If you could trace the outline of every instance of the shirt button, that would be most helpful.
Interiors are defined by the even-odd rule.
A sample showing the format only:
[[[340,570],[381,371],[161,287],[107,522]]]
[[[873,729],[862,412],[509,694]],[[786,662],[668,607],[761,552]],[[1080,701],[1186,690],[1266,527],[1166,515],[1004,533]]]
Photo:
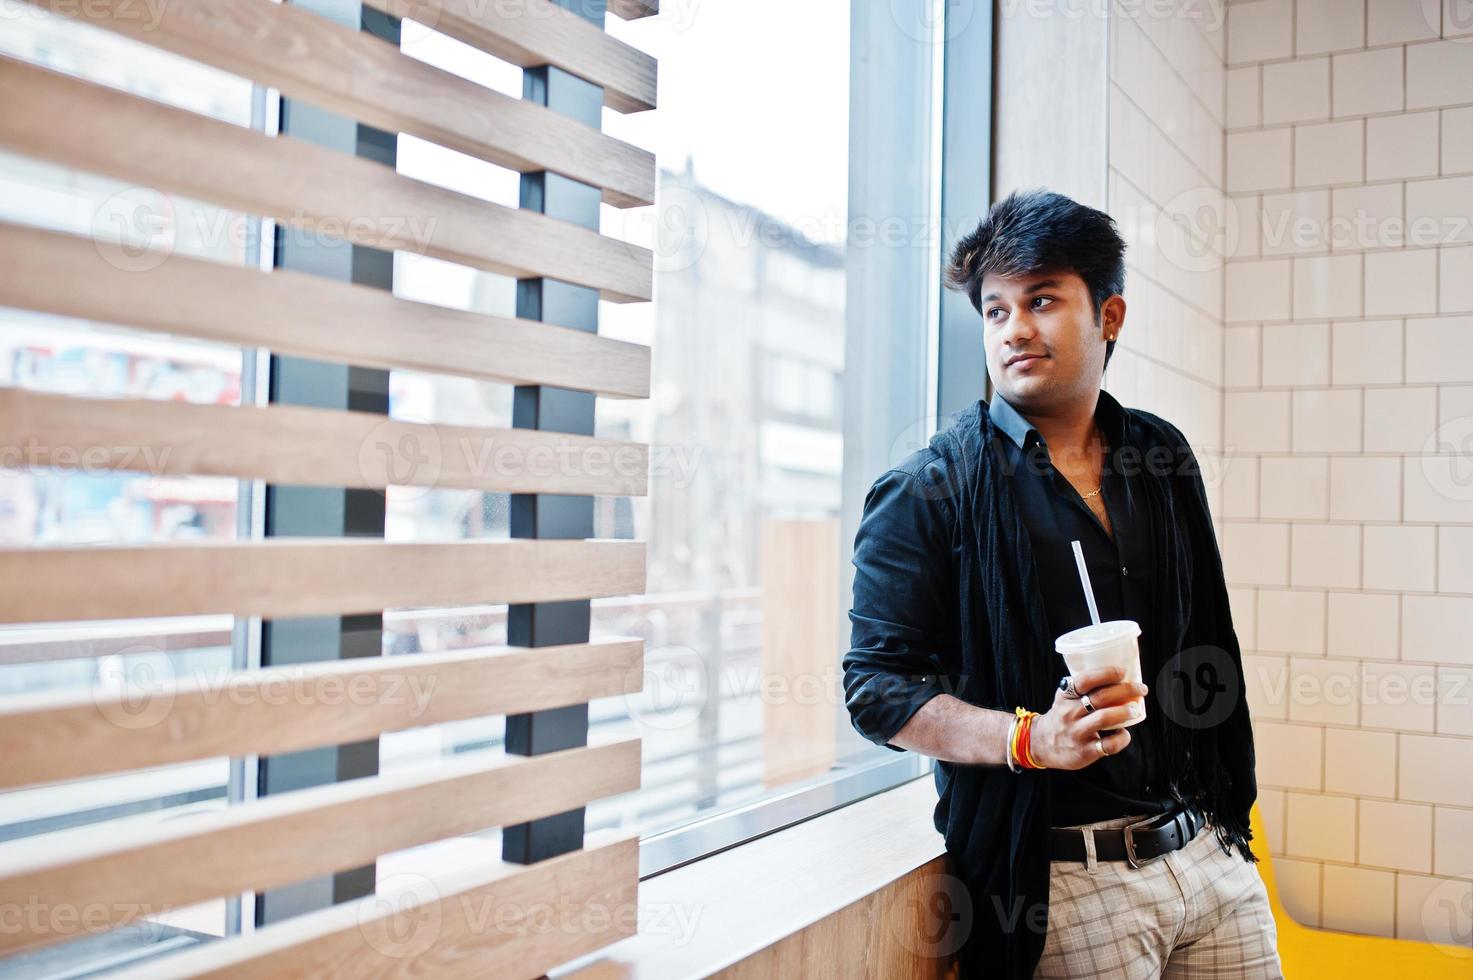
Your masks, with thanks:
[[[1123,576],[1128,575],[1128,567],[1122,564],[1121,568],[1121,572]]]

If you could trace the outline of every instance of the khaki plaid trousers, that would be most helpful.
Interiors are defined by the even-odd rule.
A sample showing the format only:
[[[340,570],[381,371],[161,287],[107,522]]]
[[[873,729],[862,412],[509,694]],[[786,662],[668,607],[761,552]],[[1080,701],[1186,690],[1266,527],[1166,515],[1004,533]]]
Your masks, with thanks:
[[[1088,860],[1051,862],[1048,924],[1045,945],[1034,975],[1042,980],[1069,978],[1167,978],[1171,980],[1220,980],[1224,978],[1282,978],[1276,932],[1265,887],[1256,867],[1235,851],[1225,855],[1210,824],[1187,845],[1135,870],[1126,861],[1096,860],[1092,838],[1085,838]],[[1145,818],[1143,814],[1076,826],[1116,829]]]

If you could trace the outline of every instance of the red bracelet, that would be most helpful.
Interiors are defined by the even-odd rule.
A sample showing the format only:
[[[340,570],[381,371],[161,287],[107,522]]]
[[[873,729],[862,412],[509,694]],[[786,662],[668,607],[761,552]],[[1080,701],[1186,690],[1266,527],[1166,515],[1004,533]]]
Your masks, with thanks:
[[[1014,757],[1020,767],[1032,769],[1041,769],[1046,767],[1040,764],[1031,754],[1031,726],[1034,718],[1038,717],[1038,713],[1019,707],[1014,709],[1021,722],[1016,739],[1016,750]]]

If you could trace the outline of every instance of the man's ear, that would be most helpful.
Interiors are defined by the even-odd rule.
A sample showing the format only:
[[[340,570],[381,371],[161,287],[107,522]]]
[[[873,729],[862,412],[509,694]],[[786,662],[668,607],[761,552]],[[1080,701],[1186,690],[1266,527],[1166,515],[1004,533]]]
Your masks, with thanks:
[[[1100,323],[1103,340],[1118,340],[1120,332],[1123,328],[1126,311],[1126,304],[1123,296],[1116,294],[1106,299],[1101,307],[1100,316]]]

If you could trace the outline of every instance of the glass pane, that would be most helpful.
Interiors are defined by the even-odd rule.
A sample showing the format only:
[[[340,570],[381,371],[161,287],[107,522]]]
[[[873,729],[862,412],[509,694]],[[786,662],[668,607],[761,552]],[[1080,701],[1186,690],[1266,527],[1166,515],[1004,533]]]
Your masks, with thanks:
[[[32,469],[25,445],[0,458],[0,548],[195,540],[227,541],[236,537],[240,483],[236,480],[178,477],[162,473],[162,461],[142,456],[142,473],[90,471],[83,456],[75,469]],[[240,349],[147,334],[112,326],[0,307],[0,385],[85,398],[132,398],[223,405],[241,403],[242,357]],[[246,216],[173,195],[13,154],[0,153],[0,219],[95,238],[104,257],[128,269],[149,261],[145,248],[236,264],[247,262],[251,229]],[[165,681],[219,676],[233,666],[232,616],[75,623],[39,623],[0,627],[0,696],[60,692],[107,699]],[[253,93],[250,82],[12,0],[0,0],[0,53],[240,125],[251,122]],[[226,806],[230,760],[222,758],[104,777],[48,784],[0,793],[0,845],[23,848],[28,837],[113,821],[146,823]],[[221,900],[150,916],[107,936],[92,936],[0,961],[2,975],[65,975],[101,962],[124,963],[139,950],[226,933],[226,902]],[[148,724],[150,701],[133,702],[119,724]]]
[[[651,399],[597,399],[596,435],[652,445],[650,495],[595,499],[595,535],[648,542],[647,594],[593,601],[593,636],[637,636],[646,639],[645,691],[637,697],[603,699],[589,706],[592,738],[639,734],[645,747],[643,789],[629,797],[595,802],[588,808],[588,829],[619,826],[650,833],[893,755],[855,736],[844,712],[838,666],[847,632],[840,573],[849,553],[839,529],[864,470],[890,450],[903,426],[846,404],[845,387],[926,332],[925,288],[917,284],[908,331],[886,324],[887,335],[850,311],[851,32],[849,0],[819,0],[799,5],[764,0],[740,4],[670,5],[660,16],[628,22],[609,16],[605,29],[660,60],[660,107],[652,113],[603,112],[604,131],[657,154],[658,204],[631,210],[602,207],[602,232],[655,250],[655,304],[600,304],[599,334],[654,346]],[[504,494],[391,487],[387,536],[402,541],[508,536],[510,499]],[[391,413],[397,417],[469,425],[510,425],[511,388],[398,370],[391,378]],[[395,257],[395,293],[419,301],[510,317],[516,313],[515,282],[508,278],[403,253]],[[506,606],[470,610],[396,611],[386,617],[386,649],[397,653],[505,642]],[[410,176],[510,206],[519,204],[517,174],[401,136],[398,168]],[[490,718],[385,736],[380,745],[385,772],[471,749],[503,750],[504,719]],[[410,23],[401,45],[411,55],[511,95],[520,95],[521,71]],[[892,95],[908,117],[929,112],[929,53],[912,37],[918,83]],[[928,175],[914,178],[917,209],[898,252],[916,253],[911,236],[927,225]],[[495,831],[429,851],[452,863],[470,846],[495,854]],[[903,422],[919,417],[926,372],[890,382],[914,409]],[[380,862],[380,875],[435,859],[422,849],[410,859]],[[791,68],[753,71],[752,51],[767,65]]]

